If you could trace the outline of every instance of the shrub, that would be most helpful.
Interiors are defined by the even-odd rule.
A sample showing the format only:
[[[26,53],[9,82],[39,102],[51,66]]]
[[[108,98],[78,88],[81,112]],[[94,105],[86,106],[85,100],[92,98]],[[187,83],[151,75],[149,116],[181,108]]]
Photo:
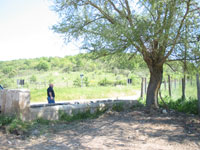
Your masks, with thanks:
[[[165,97],[164,100],[166,104],[167,104],[170,109],[173,109],[178,111],[181,112],[189,113],[194,114],[198,114],[198,100],[196,99],[190,98],[186,100],[184,100],[181,98],[180,98],[176,100],[174,100],[168,97]],[[164,106],[164,105],[162,101],[159,101],[160,104],[163,108]]]
[[[117,85],[126,85],[126,81],[120,80],[118,80],[114,82],[115,87]]]
[[[84,77],[83,81],[86,87],[90,86],[89,85],[89,82],[88,77]]]
[[[122,101],[121,103],[117,103],[112,106],[112,110],[115,111],[119,112],[124,111],[124,103]]]
[[[30,77],[30,81],[34,83],[35,81],[36,83],[37,79],[35,75],[33,75]]]
[[[10,116],[0,115],[0,126],[4,126],[10,124],[14,119],[14,117]]]
[[[76,87],[81,87],[81,80],[78,76],[73,82],[73,85]]]
[[[44,61],[40,61],[38,65],[37,64],[36,68],[39,72],[41,70],[48,71],[50,68],[50,66],[48,62]]]
[[[105,78],[97,83],[99,84],[97,85],[104,86],[113,85],[113,83]]]

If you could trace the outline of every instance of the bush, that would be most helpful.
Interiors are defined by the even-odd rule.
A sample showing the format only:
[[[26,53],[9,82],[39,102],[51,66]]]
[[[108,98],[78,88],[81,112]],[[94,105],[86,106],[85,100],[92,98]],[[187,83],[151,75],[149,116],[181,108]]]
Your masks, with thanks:
[[[97,85],[104,86],[113,85],[113,83],[105,78],[97,83],[99,84]]]
[[[81,87],[81,80],[78,76],[73,82],[73,85],[76,87]]]
[[[8,116],[0,115],[0,126],[4,126],[10,124],[14,119],[14,117],[10,116]]]
[[[198,114],[198,100],[196,99],[190,98],[186,100],[183,100],[182,98],[175,100],[172,99],[168,97],[165,97],[164,100],[166,104],[167,104],[170,109],[173,109],[178,111],[181,112],[193,114]],[[164,106],[164,105],[162,101],[159,101],[160,104],[163,108]]]
[[[117,103],[112,106],[112,110],[115,111],[119,112],[124,111],[124,103],[120,102],[122,103]]]
[[[33,75],[30,77],[30,81],[34,83],[38,80],[37,79],[35,75]]]
[[[39,72],[41,70],[48,71],[50,68],[50,66],[48,62],[44,61],[40,61],[38,65],[37,64],[36,68]]]
[[[12,87],[12,86],[14,82],[13,80],[9,79],[2,79],[1,81],[0,79],[0,84],[3,85],[4,88]]]
[[[118,80],[114,82],[115,87],[117,85],[126,85],[126,81],[120,80]]]
[[[86,87],[90,86],[89,85],[89,82],[88,77],[84,77],[83,81]]]

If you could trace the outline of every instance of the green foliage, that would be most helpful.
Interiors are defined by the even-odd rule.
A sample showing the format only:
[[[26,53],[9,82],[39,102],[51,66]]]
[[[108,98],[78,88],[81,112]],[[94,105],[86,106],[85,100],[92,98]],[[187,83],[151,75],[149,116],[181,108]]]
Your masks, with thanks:
[[[36,123],[44,125],[48,125],[52,122],[50,121],[42,118],[38,118],[35,120],[35,124]]]
[[[106,108],[102,109],[98,109],[93,113],[91,113],[89,109],[87,111],[83,112],[73,113],[72,115],[68,115],[68,114],[61,110],[59,110],[59,120],[61,121],[65,121],[69,122],[77,120],[89,119],[93,119],[98,117],[104,113],[106,113],[104,112],[108,109]]]
[[[38,65],[36,67],[37,70],[42,71],[40,70],[47,71],[50,69],[50,66],[48,62],[44,61],[40,61]]]
[[[29,129],[31,124],[29,122],[25,122],[18,118],[14,116],[12,116],[0,115],[0,127],[2,126],[6,126],[6,130],[11,133],[17,133],[21,132],[22,133],[27,132],[28,128]]]
[[[118,103],[117,103],[112,106],[112,110],[119,112],[124,111],[124,103],[122,102]]]
[[[16,117],[11,116],[7,116],[0,114],[0,127],[3,126],[10,124],[14,119]]]
[[[3,68],[2,72],[5,74],[10,74],[8,73],[12,72],[13,68],[11,67],[6,67],[4,68]]]
[[[81,87],[81,80],[78,76],[73,82],[73,85],[76,87]]]
[[[88,77],[84,77],[83,80],[84,83],[87,88],[89,86],[89,82]]]
[[[50,78],[48,82],[49,84],[54,82],[54,79],[52,78]]]
[[[176,100],[174,100],[169,97],[165,97],[164,100],[166,104],[167,104],[170,109],[172,109],[176,110],[180,112],[183,112],[193,114],[198,114],[198,100],[193,98],[191,98],[184,100],[180,98]],[[159,101],[160,104],[163,108],[164,106],[164,105],[162,101]]]
[[[17,75],[17,72],[14,70],[12,70],[8,75],[9,78],[11,78]]]
[[[99,87],[81,87],[83,88],[77,87],[56,87],[55,85],[54,89],[56,94],[56,101],[66,100],[83,99],[96,99],[101,98],[116,97],[120,97],[126,95],[128,96],[136,94],[135,93],[131,86],[131,89],[130,86],[110,87],[101,86]],[[32,89],[31,92],[31,102],[46,102],[46,88],[42,88],[44,89]]]
[[[0,84],[3,85],[4,88],[12,87],[13,84],[13,80],[8,78],[4,78],[0,80]]]
[[[98,85],[103,86],[107,86],[112,85],[114,84],[110,81],[106,79],[108,78],[104,78],[104,79],[98,82]]]
[[[125,80],[118,80],[114,82],[115,87],[117,85],[126,85],[127,84]]]
[[[34,75],[33,75],[30,77],[30,81],[34,83],[35,82],[37,81],[37,77]]]
[[[12,121],[9,125],[8,127],[8,131],[11,133],[20,132],[18,131],[23,132],[27,132],[28,128],[29,130],[30,124],[31,123],[25,122],[24,122],[20,119],[18,118],[16,118],[13,120]]]

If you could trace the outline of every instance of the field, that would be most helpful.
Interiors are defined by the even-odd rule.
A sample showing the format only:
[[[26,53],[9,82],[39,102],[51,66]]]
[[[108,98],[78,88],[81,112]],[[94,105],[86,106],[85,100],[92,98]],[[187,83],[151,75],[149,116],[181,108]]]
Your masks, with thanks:
[[[89,99],[108,98],[115,98],[125,96],[130,96],[135,95],[135,91],[133,86],[124,86],[110,87],[111,86],[107,87],[66,87],[55,87],[54,90],[56,94],[56,101],[74,100],[81,99]],[[31,92],[31,102],[46,102],[46,88],[42,88],[44,89],[32,89]]]

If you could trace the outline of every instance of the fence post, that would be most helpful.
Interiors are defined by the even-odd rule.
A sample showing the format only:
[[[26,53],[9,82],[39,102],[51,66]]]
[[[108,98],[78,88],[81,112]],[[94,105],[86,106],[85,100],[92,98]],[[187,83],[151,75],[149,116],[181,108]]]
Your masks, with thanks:
[[[170,98],[171,96],[171,80],[170,82],[171,78],[170,80],[170,75],[168,75],[168,82],[169,94]]]
[[[200,86],[199,79],[199,75],[198,72],[196,76],[197,84],[197,91],[198,105],[198,112],[200,118]]]
[[[142,79],[141,82],[141,98],[143,98],[143,86],[144,78],[140,78]]]
[[[184,74],[184,77],[182,79],[182,98],[184,101],[185,97],[185,85],[186,81],[185,83],[186,79]]]

